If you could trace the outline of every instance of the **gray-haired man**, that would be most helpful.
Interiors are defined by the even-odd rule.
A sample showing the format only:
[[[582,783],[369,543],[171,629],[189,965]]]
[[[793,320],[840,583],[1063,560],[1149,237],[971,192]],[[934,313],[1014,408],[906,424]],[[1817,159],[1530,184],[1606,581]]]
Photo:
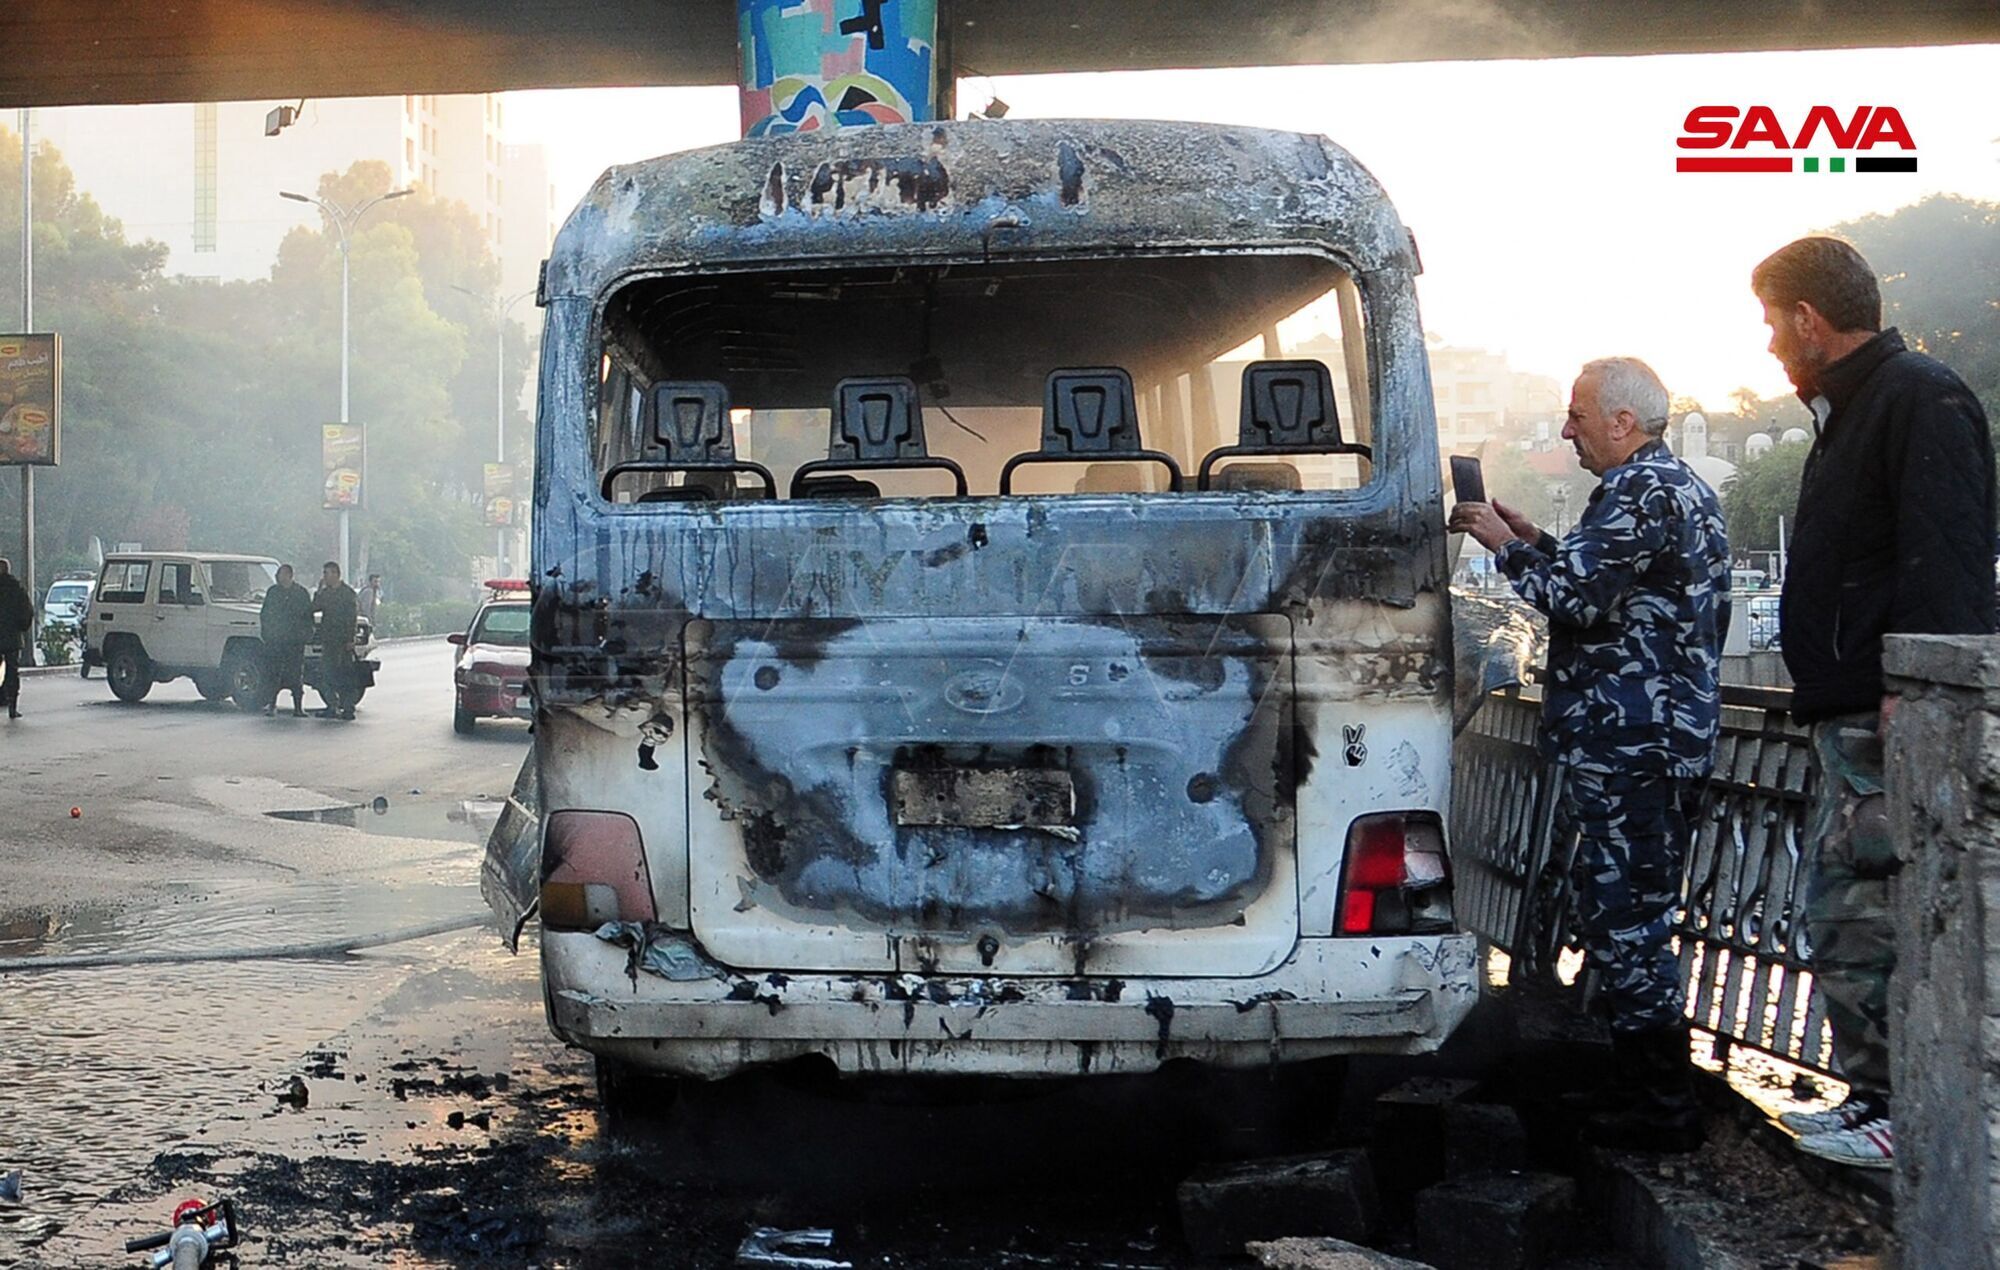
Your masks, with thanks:
[[[1461,503],[1450,522],[1489,548],[1518,593],[1549,618],[1550,650],[1542,735],[1544,748],[1566,768],[1566,800],[1579,837],[1572,873],[1578,933],[1600,981],[1617,1059],[1614,1083],[1586,1134],[1603,1145],[1662,1150],[1692,1150],[1702,1139],[1698,1105],[1689,1086],[1687,1026],[1678,964],[1670,946],[1697,786],[1712,771],[1719,720],[1720,650],[1728,618],[1729,552],[1717,497],[1661,440],[1670,411],[1667,391],[1649,367],[1634,358],[1591,361],[1576,379],[1563,435],[1600,483],[1575,529],[1560,542],[1502,504]]]

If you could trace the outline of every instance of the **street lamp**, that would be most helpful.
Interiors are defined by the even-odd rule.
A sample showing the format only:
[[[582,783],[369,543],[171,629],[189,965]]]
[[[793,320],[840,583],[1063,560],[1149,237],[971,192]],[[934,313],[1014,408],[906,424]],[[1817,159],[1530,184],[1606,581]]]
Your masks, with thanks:
[[[342,264],[341,287],[341,365],[340,424],[349,423],[349,296],[351,232],[362,217],[377,204],[414,193],[409,189],[400,189],[376,196],[351,209],[321,198],[288,191],[279,191],[281,198],[316,206],[338,231]],[[339,541],[338,558],[343,577],[349,577],[350,536],[349,511],[343,507],[339,513]]]
[[[495,297],[496,348],[496,462],[504,465],[507,460],[505,445],[505,424],[504,333],[507,316],[515,304],[536,294],[536,289],[531,288],[508,298]],[[495,568],[499,576],[507,576],[505,561],[507,528],[496,525],[496,545]],[[453,289],[475,299],[482,299],[481,292],[453,283]]]

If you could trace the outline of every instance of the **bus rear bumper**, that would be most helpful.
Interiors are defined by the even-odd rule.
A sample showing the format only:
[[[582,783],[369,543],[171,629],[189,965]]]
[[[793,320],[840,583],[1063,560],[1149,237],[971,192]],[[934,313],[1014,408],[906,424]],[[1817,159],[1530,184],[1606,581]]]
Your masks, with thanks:
[[[687,981],[636,971],[629,950],[587,933],[543,932],[542,957],[551,1026],[559,1036],[596,1053],[665,1073],[713,1079],[747,1067],[820,1054],[846,1073],[973,1074],[1036,1077],[1149,1070],[1178,1057],[1234,1068],[1355,1053],[1422,1054],[1441,1045],[1476,1002],[1479,988],[1476,942],[1470,935],[1300,940],[1286,963],[1258,978],[1072,979],[922,976],[913,974],[744,974],[723,970]]]

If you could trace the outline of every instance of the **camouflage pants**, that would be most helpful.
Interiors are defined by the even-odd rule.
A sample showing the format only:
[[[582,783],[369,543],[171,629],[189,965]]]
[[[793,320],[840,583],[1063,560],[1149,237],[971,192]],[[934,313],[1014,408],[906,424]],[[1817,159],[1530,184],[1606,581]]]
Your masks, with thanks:
[[[1571,873],[1575,908],[1575,931],[1598,978],[1600,995],[1614,1031],[1632,1033],[1677,1025],[1683,1018],[1685,1001],[1678,960],[1671,946],[1675,911],[1680,902],[1689,834],[1686,810],[1693,806],[1696,782],[1681,778],[1602,774],[1572,769],[1565,775],[1569,813],[1579,835]]]
[[[1806,919],[1814,975],[1831,1023],[1835,1057],[1848,1082],[1860,1089],[1881,1093],[1889,1090],[1888,988],[1896,957],[1889,905],[1889,880],[1898,867],[1883,791],[1883,752],[1877,713],[1840,716],[1813,725],[1811,734],[1819,781],[1809,829]]]

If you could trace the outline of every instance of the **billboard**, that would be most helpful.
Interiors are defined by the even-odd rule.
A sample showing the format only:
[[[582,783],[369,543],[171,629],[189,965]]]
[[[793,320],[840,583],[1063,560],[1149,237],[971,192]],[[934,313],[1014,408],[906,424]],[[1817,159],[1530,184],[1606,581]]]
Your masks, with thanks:
[[[488,527],[503,528],[521,524],[522,503],[517,490],[521,483],[516,467],[510,464],[488,463],[484,465],[484,495],[485,523]]]
[[[365,443],[365,424],[327,424],[322,426],[323,508],[330,510],[357,510],[364,505]]]
[[[53,333],[0,335],[0,466],[57,465],[60,455],[61,360],[59,336]]]

